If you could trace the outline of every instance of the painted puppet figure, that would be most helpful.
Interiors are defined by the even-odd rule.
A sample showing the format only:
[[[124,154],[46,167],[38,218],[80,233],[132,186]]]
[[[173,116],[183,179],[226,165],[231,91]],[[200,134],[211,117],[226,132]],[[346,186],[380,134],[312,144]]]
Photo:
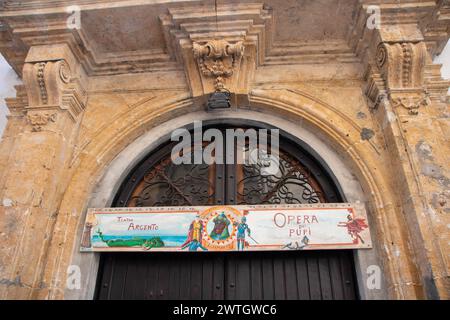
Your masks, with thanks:
[[[348,221],[346,222],[340,222],[337,226],[343,227],[347,227],[348,234],[351,236],[354,241],[354,243],[358,243],[358,238],[364,245],[364,241],[359,234],[362,231],[366,228],[368,228],[368,226],[365,221],[365,219],[359,218],[355,218],[355,219],[350,215],[347,216]]]
[[[235,222],[235,224],[237,227],[237,250],[244,250],[245,244],[245,233],[246,231],[248,235],[250,238],[251,231],[246,222],[246,218],[247,217],[243,216],[240,223]]]
[[[182,244],[181,249],[189,248],[189,251],[197,251],[198,247],[205,251],[207,251],[207,250],[202,244],[202,238],[203,224],[201,220],[200,220],[198,216],[191,224],[190,226],[187,240]]]

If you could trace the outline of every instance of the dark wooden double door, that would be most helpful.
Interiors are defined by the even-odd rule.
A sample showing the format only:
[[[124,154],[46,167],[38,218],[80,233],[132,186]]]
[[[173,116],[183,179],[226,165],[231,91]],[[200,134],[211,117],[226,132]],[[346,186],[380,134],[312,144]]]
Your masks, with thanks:
[[[318,251],[316,252],[301,252],[245,253],[241,254],[231,253],[185,253],[181,254],[167,253],[139,254],[108,254],[105,258],[98,299],[176,299],[236,300],[271,299],[279,300],[342,299],[356,299],[350,252],[342,251]]]
[[[98,299],[297,299],[356,299],[356,295],[352,251],[331,250],[327,251],[249,252],[229,253],[197,252],[164,253],[160,252],[133,253],[102,253],[96,295]],[[331,179],[321,165],[299,146],[281,139],[278,173],[260,175],[262,164],[220,165],[194,164],[174,165],[170,158],[171,144],[156,151],[135,168],[122,187],[115,201],[115,206],[183,206],[224,204],[282,204],[340,202],[340,197]],[[236,152],[249,152],[241,146],[235,148]]]

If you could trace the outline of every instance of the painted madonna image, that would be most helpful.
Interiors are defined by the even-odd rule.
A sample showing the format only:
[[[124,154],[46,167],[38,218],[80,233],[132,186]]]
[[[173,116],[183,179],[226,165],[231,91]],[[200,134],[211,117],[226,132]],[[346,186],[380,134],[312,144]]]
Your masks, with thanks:
[[[227,240],[230,236],[230,234],[229,227],[231,223],[229,219],[224,212],[222,212],[211,221],[214,223],[214,227],[212,231],[211,231],[209,235],[211,239],[218,240]]]

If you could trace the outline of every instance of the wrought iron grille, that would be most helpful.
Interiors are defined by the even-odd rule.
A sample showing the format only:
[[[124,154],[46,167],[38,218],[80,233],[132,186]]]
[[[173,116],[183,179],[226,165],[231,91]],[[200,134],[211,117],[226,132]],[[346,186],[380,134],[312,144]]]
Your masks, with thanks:
[[[114,204],[116,206],[142,207],[153,206],[191,206],[221,204],[309,204],[325,202],[340,202],[341,200],[337,190],[330,177],[316,160],[299,146],[294,144],[289,141],[280,139],[279,171],[269,175],[261,173],[265,163],[224,165],[192,164],[175,165],[171,160],[170,154],[173,146],[172,143],[160,149],[145,160],[134,170],[119,192]],[[235,147],[235,153],[239,152],[247,153],[249,148]]]
[[[280,152],[279,161],[278,172],[271,174],[261,174],[264,170],[264,164],[261,160],[254,164],[242,165],[243,177],[237,184],[238,200],[238,204],[291,204],[316,203],[325,202],[322,189],[309,170],[302,165],[299,161],[284,152]]]
[[[169,156],[158,163],[146,173],[141,182],[134,191],[128,203],[129,207],[173,206],[186,206],[203,205],[212,203],[214,196],[214,186],[210,182],[210,174],[211,168],[205,164],[192,165],[186,164],[177,165],[173,164]]]

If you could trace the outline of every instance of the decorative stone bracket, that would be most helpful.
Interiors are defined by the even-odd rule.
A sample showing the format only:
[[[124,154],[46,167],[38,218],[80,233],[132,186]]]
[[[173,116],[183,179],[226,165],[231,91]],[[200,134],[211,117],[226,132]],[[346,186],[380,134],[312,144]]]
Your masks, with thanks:
[[[367,93],[369,97],[373,102],[373,107],[376,108],[383,97],[389,99],[394,108],[402,107],[402,109],[407,110],[409,115],[418,115],[420,107],[428,105],[428,100],[427,93],[424,87],[424,74],[427,55],[426,44],[422,41],[414,41],[412,42],[381,42],[378,46],[375,59],[376,65],[375,70],[372,70]]]
[[[40,131],[46,126],[51,123],[55,123],[58,117],[58,113],[65,111],[73,122],[76,122],[78,116],[85,108],[87,101],[87,94],[82,84],[81,80],[80,69],[69,49],[65,46],[51,46],[51,48],[44,46],[42,47],[32,47],[28,55],[23,70],[23,79],[27,94],[28,99],[28,103],[25,109],[27,117],[27,121],[31,126],[33,131]]]
[[[260,3],[246,3],[228,3],[218,4],[216,8],[216,15],[212,15],[210,10],[194,5],[188,5],[182,8],[170,8],[168,14],[161,15],[160,18],[168,52],[176,60],[184,66],[186,77],[192,96],[199,103],[206,103],[205,99],[214,93],[230,94],[231,100],[231,105],[245,104],[248,100],[249,89],[256,69],[264,60],[267,49],[271,44],[273,19],[271,9]]]

